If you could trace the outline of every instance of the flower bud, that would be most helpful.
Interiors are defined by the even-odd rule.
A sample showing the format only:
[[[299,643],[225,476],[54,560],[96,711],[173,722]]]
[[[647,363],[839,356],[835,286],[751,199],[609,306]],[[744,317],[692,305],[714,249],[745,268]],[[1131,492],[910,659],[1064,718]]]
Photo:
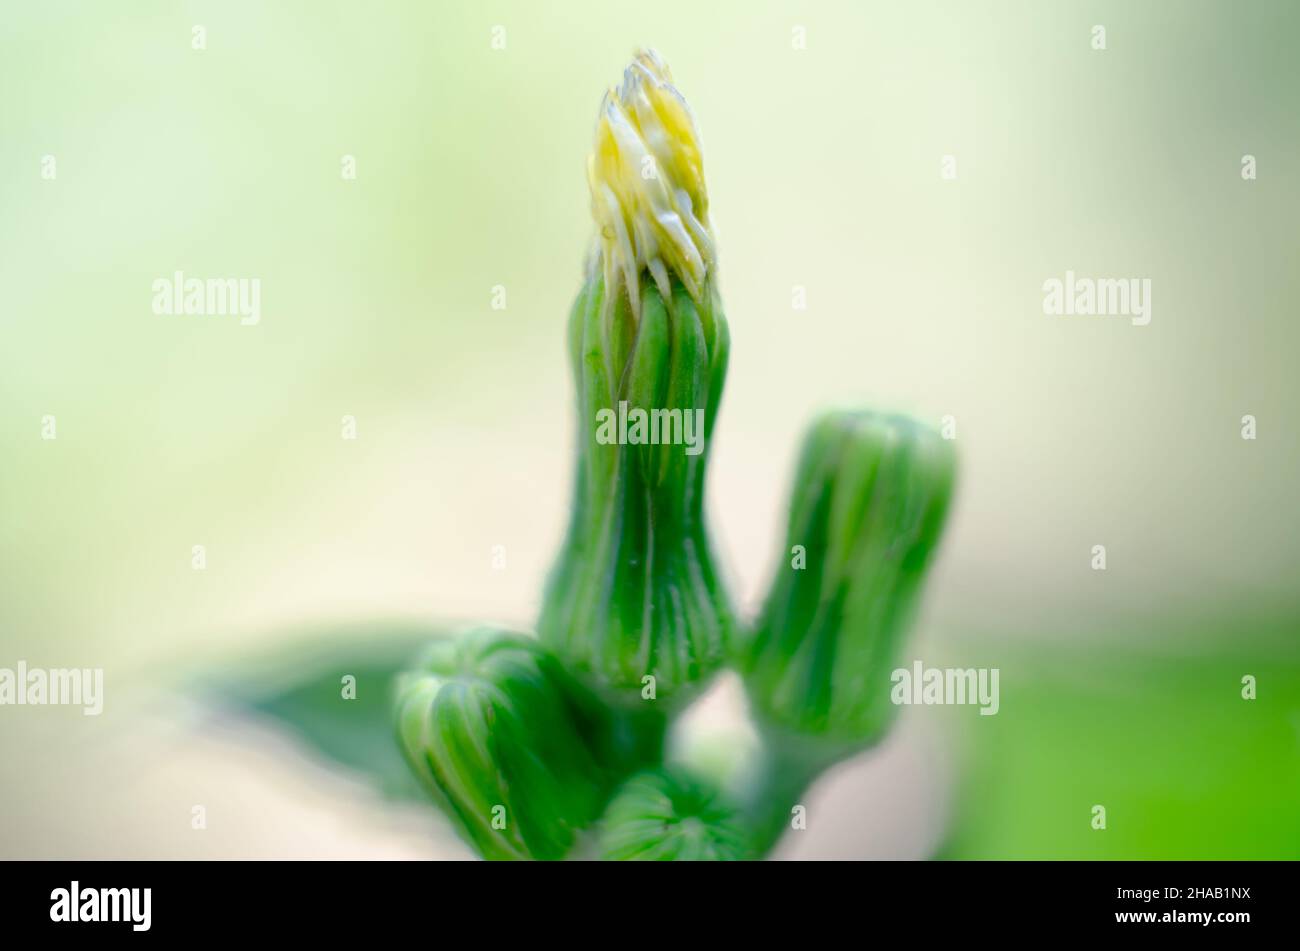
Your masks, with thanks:
[[[776,576],[743,660],[749,696],[761,719],[772,727],[859,747],[879,739],[891,717],[890,680],[898,649],[912,617],[926,569],[940,536],[953,487],[955,462],[950,443],[907,418],[862,412],[828,414],[816,423],[805,440],[794,483],[786,544]]]
[[[571,848],[576,832],[596,819],[608,793],[603,772],[589,751],[578,715],[565,688],[563,671],[532,637],[485,628],[435,644],[422,664],[401,679],[397,702],[399,739],[409,762],[444,813],[485,859],[559,859]]]
[[[578,459],[572,515],[564,545],[551,574],[539,624],[540,636],[566,663],[616,705],[681,699],[723,663],[735,622],[715,565],[703,512],[705,468],[727,365],[729,335],[716,290],[716,263],[698,140],[689,111],[657,55],[642,52],[602,105],[588,174],[597,233],[585,283],[569,317],[569,344],[578,397]]]
[[[713,789],[677,770],[660,770],[640,774],[627,782],[611,801],[601,822],[598,845],[600,857],[609,860],[657,860],[661,861],[738,860],[748,858],[751,852],[749,836],[740,814]]]

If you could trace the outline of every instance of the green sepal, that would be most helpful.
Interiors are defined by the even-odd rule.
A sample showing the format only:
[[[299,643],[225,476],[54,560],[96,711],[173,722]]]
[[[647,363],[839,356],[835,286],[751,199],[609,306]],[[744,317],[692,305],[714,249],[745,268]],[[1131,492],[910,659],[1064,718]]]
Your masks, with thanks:
[[[729,339],[725,320],[710,281],[702,308],[676,280],[666,301],[652,281],[641,287],[636,318],[623,290],[607,300],[601,275],[593,274],[577,298],[570,319],[570,346],[578,398],[578,457],[572,515],[564,543],[550,575],[538,627],[540,637],[573,671],[613,706],[627,710],[652,701],[670,711],[688,700],[727,659],[735,627],[734,615],[716,564],[702,508],[710,436],[724,385]],[[638,444],[600,439],[602,413],[618,414],[623,401],[628,410],[661,411],[672,421],[676,441]],[[684,442],[687,413],[699,453],[688,453]]]
[[[941,533],[953,489],[955,465],[951,444],[937,433],[903,417],[861,412],[828,414],[816,422],[805,439],[792,492],[788,530],[777,572],[751,640],[741,657],[748,692],[760,719],[798,735],[815,736],[848,749],[870,744],[882,736],[894,712],[890,697],[890,677],[919,596],[922,582]]]
[[[688,861],[717,861],[742,860],[752,857],[751,837],[740,813],[723,795],[704,782],[676,769],[661,769],[640,774],[625,783],[610,802],[599,826],[597,845],[599,857],[609,860]]]
[[[613,777],[600,763],[592,747],[600,744],[587,717],[593,705],[576,702],[581,696],[556,662],[533,637],[486,627],[435,643],[421,664],[401,678],[397,694],[397,723],[400,742],[408,761],[435,801],[469,843],[487,859],[560,859],[572,848],[578,832],[596,820],[611,789]]]

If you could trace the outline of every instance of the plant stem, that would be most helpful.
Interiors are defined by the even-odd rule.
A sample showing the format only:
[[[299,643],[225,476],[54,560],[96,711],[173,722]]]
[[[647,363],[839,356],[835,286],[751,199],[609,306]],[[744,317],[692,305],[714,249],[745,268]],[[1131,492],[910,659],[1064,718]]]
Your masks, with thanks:
[[[760,763],[741,806],[752,831],[752,841],[756,856],[763,857],[775,847],[787,829],[792,827],[793,811],[818,776],[852,751],[843,745],[817,738],[798,735],[769,724],[763,724],[760,729],[763,745]]]

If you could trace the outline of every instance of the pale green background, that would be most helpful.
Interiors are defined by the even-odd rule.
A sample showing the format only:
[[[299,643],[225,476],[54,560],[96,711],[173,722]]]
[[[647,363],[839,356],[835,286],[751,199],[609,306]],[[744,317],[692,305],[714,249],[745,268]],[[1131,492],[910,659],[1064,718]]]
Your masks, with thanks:
[[[675,3],[5,3],[0,56],[0,665],[104,666],[108,712],[95,722],[58,710],[0,709],[0,854],[333,854],[283,785],[234,797],[251,816],[287,815],[274,835],[193,844],[188,804],[215,798],[226,771],[201,754],[157,780],[156,745],[137,743],[110,765],[82,767],[82,753],[134,729],[131,706],[182,672],[278,643],[305,624],[397,617],[530,622],[565,513],[573,432],[561,331],[590,233],[584,165],[598,99],[642,42],[666,57],[700,124],[734,348],[709,485],[720,546],[739,600],[752,607],[771,573],[797,434],[817,408],[862,404],[957,420],[962,487],[917,636],[927,655],[998,667],[1031,649],[1050,671],[1069,655],[1135,651],[1179,681],[1180,663],[1221,650],[1294,656],[1300,555],[1297,222],[1300,218],[1300,8],[1291,3],[692,3]],[[1065,273],[1153,280],[1152,324],[1043,316],[1041,283]],[[179,269],[192,276],[261,278],[262,321],[153,315],[150,283]],[[1231,698],[1242,669],[1228,664],[1211,687]],[[339,851],[388,854],[359,833]],[[1107,545],[1109,570],[1089,570],[1090,547]],[[57,415],[58,441],[40,440],[42,415]],[[1238,437],[1244,413],[1258,417],[1258,441]],[[1241,180],[1242,154],[1258,157],[1258,181]],[[208,570],[190,570],[192,545],[207,546]],[[357,416],[359,439],[340,439],[342,415]],[[791,310],[791,286],[807,286],[808,310]],[[191,25],[207,27],[207,50],[191,50]],[[956,155],[959,179],[940,179],[943,155]],[[1280,732],[1265,757],[1296,756]],[[494,284],[507,287],[507,310],[489,308]],[[1107,26],[1108,50],[1089,47],[1096,23]],[[41,180],[42,155],[57,158],[57,180]],[[356,156],[358,180],[341,179],[343,155]],[[492,571],[490,550],[505,545],[508,569]],[[504,52],[488,45],[495,24],[508,30]],[[792,50],[793,26],[807,28],[807,50]]]

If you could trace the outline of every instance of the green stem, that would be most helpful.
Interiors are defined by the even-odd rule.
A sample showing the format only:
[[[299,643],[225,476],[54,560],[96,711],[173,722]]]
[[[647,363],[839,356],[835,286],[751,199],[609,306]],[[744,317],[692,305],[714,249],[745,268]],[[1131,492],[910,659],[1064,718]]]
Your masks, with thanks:
[[[646,702],[644,710],[615,710],[612,720],[610,742],[619,763],[623,764],[627,774],[658,764],[663,760],[665,739],[668,727],[668,716],[652,703]]]
[[[753,845],[757,856],[764,856],[774,848],[786,831],[792,828],[793,808],[801,804],[806,792],[823,772],[852,752],[848,747],[813,737],[792,733],[770,724],[762,724],[760,728],[763,744],[761,759],[751,784],[745,794],[742,808],[751,830]]]

